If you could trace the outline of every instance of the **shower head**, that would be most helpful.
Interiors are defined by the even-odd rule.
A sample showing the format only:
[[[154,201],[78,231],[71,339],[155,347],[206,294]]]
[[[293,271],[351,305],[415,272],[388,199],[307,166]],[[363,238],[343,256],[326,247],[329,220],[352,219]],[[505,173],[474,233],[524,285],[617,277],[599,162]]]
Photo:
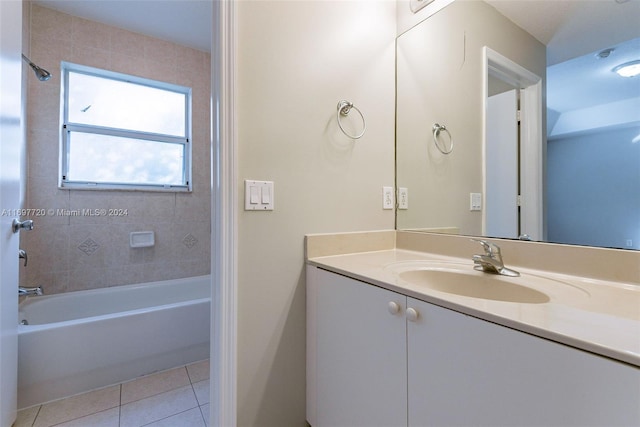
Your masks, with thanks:
[[[37,78],[41,81],[46,81],[50,79],[51,77],[51,73],[50,73],[46,70],[36,65],[32,62],[23,54],[22,53],[22,58],[26,61],[33,70]]]

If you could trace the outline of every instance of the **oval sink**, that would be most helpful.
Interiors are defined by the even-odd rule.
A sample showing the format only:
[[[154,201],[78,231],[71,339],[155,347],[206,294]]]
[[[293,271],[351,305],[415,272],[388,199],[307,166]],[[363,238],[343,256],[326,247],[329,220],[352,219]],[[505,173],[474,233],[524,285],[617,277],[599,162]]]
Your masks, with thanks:
[[[550,301],[550,297],[544,293],[526,286],[513,283],[515,278],[508,278],[504,276],[492,275],[485,273],[438,269],[414,269],[398,273],[398,278],[412,285],[424,286],[437,291],[450,293],[469,297],[519,303],[528,303],[533,304],[546,303]]]

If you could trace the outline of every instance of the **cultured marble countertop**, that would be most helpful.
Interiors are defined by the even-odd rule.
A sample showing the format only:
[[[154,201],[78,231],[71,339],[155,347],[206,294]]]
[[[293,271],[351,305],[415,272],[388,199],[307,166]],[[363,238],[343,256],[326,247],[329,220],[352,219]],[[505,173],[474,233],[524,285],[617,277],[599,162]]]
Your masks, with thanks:
[[[397,274],[405,265],[408,269],[417,262],[430,262],[449,263],[457,269],[468,268],[474,275],[490,274],[473,271],[473,262],[469,259],[449,257],[400,249],[387,250],[310,258],[306,260],[309,264],[466,314],[518,330],[640,367],[640,285],[633,283],[608,282],[505,265],[522,273],[521,277],[508,280],[539,290],[549,296],[549,301],[542,303],[518,303],[477,298],[437,291],[424,286],[406,282]],[[542,286],[532,278],[543,277]]]

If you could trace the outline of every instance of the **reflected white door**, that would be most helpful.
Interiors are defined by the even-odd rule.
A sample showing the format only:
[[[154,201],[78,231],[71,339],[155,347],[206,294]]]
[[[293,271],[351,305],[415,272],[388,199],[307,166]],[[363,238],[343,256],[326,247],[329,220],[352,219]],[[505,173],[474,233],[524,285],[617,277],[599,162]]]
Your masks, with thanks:
[[[517,94],[515,89],[487,98],[486,122],[487,134],[485,153],[486,159],[485,218],[485,235],[494,237],[517,238],[519,234],[519,217],[517,200],[519,188],[519,174],[518,167],[519,161],[518,140],[517,103]]]
[[[21,116],[22,105],[21,96],[21,45],[22,1],[0,1],[0,172],[0,336],[0,427],[10,427],[15,419],[17,404],[17,367],[18,283],[18,249],[19,235],[13,233],[11,223],[15,217],[13,210],[19,208],[20,190],[20,155],[22,143]]]

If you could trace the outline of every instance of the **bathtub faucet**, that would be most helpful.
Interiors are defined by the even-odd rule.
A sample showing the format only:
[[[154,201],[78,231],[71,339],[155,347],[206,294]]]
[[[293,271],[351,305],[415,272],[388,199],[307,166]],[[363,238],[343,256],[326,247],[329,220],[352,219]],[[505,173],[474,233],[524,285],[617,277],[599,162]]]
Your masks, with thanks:
[[[29,288],[24,287],[20,287],[18,288],[19,296],[41,296],[44,294],[43,290],[41,286]]]

